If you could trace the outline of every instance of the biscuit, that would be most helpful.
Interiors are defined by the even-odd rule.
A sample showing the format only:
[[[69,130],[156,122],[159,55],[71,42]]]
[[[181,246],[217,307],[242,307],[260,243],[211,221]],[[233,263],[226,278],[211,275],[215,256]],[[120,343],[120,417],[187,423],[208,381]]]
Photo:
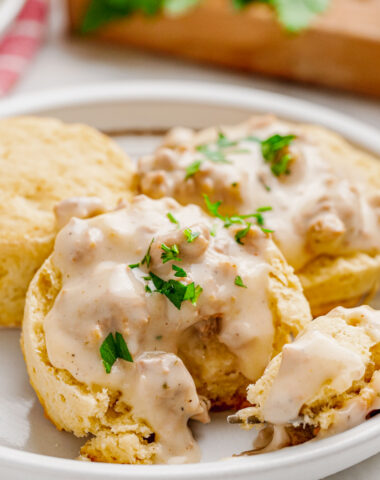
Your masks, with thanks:
[[[21,343],[31,383],[44,407],[47,417],[61,430],[72,432],[79,437],[93,435],[81,448],[81,458],[93,461],[125,463],[163,463],[173,456],[161,456],[165,441],[173,442],[176,449],[188,433],[177,403],[185,383],[190,413],[185,416],[207,421],[207,414],[198,405],[210,403],[217,409],[244,405],[245,388],[249,382],[245,372],[258,379],[266,362],[310,322],[311,314],[298,279],[270,238],[255,227],[244,237],[247,244],[240,245],[234,238],[236,229],[226,229],[219,220],[215,238],[206,229],[215,222],[195,206],[182,207],[172,199],[153,200],[138,195],[124,209],[87,220],[74,219],[58,234],[53,255],[47,259],[30,284],[27,296]],[[112,327],[124,335],[133,359],[133,364],[118,359],[109,376],[105,375],[99,352],[99,346]],[[199,282],[203,288],[194,304],[187,300],[175,308],[159,283],[151,284],[153,273],[161,278],[169,275],[174,282]],[[188,277],[173,277],[173,260],[165,262],[163,245],[177,247],[177,268]],[[168,356],[174,360],[169,367],[154,369],[149,377],[149,361]],[[249,320],[245,316],[237,323],[235,319],[253,305],[257,305]],[[247,288],[233,284],[238,267]],[[123,397],[121,391],[131,378],[135,379]],[[176,368],[182,377],[175,376],[175,387],[169,378]],[[82,370],[84,358],[90,359],[90,369]],[[185,439],[193,450],[197,448],[191,436]],[[117,272],[117,282],[108,279],[109,272]],[[57,313],[57,308],[72,309],[72,313]],[[239,353],[255,359],[247,364]],[[257,328],[261,333],[255,337],[250,328]],[[189,240],[187,221],[194,236]],[[81,287],[78,282],[81,277],[87,279]],[[103,285],[98,282],[96,275],[102,275]],[[191,393],[196,386],[200,398]],[[62,345],[70,337],[74,343]],[[236,312],[236,317],[228,317],[229,312]],[[175,461],[190,461],[187,456]],[[172,388],[176,388],[172,397],[168,396]],[[162,416],[165,423],[156,425]],[[164,404],[160,403],[160,395],[164,395]],[[143,377],[150,381],[141,384]]]
[[[26,117],[0,120],[0,240],[0,326],[19,326],[22,320],[25,296],[28,285],[34,274],[51,252],[56,231],[56,224],[52,208],[63,199],[73,196],[97,196],[110,206],[114,206],[120,198],[129,198],[133,184],[134,173],[128,158],[113,141],[90,127],[82,125],[66,125],[56,119]]]
[[[380,218],[380,165],[377,158],[351,145],[339,136],[321,127],[297,124],[281,121],[271,116],[257,116],[239,125],[208,129],[197,132],[190,129],[176,128],[170,131],[154,154],[142,157],[139,162],[140,191],[154,198],[170,195],[183,204],[194,203],[206,208],[203,197],[206,193],[212,202],[221,201],[220,214],[248,214],[263,206],[272,206],[274,211],[265,213],[266,226],[274,231],[273,236],[288,262],[293,266],[300,279],[314,316],[320,315],[339,305],[355,306],[363,302],[369,294],[376,290],[380,272],[379,232]],[[267,142],[267,159],[260,148],[260,142],[278,134],[283,136],[294,135],[294,139],[283,145]]]
[[[271,361],[260,379],[248,388],[248,400],[253,406],[240,411],[237,415],[232,417],[232,422],[239,419],[249,428],[255,425],[266,424],[259,434],[258,440],[261,444],[254,453],[273,450],[286,446],[299,444],[316,437],[320,438],[346,430],[370,418],[379,407],[380,381],[380,312],[365,306],[349,309],[338,307],[325,316],[318,317],[297,337],[293,343],[285,346],[280,354]]]

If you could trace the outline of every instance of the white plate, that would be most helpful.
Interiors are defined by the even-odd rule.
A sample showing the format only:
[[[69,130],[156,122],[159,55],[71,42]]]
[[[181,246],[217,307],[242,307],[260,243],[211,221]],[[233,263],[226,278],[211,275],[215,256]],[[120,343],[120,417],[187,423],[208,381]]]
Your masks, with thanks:
[[[6,30],[10,25],[16,17],[27,0],[0,0],[0,37]]]
[[[251,447],[253,435],[225,422],[225,414],[214,415],[211,425],[205,427],[194,423],[195,432],[203,452],[203,464],[172,466],[140,466],[95,464],[73,460],[82,442],[68,433],[58,432],[43,415],[42,409],[29,385],[19,347],[19,331],[3,329],[0,333],[0,478],[6,480],[88,479],[167,480],[217,479],[256,480],[312,480],[321,478],[355,464],[380,451],[380,418],[376,417],[353,429],[333,437],[272,453],[249,457],[218,460]],[[322,124],[339,132],[355,143],[380,155],[380,135],[376,130],[345,116],[318,106],[275,94],[233,87],[193,83],[149,82],[136,82],[127,84],[113,84],[86,87],[17,98],[0,102],[0,116],[27,114],[51,115],[67,121],[84,122],[112,133],[133,157],[150,150],[158,141],[163,130],[175,125],[201,127],[213,124],[237,122],[256,112],[271,112],[288,119]]]

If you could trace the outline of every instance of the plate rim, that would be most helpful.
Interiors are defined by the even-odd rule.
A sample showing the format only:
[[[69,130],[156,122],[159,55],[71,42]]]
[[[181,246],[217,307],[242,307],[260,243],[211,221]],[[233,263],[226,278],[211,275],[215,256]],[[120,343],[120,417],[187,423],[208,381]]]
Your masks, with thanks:
[[[0,101],[0,118],[44,112],[51,109],[64,107],[68,108],[108,102],[127,101],[198,103],[264,112],[269,110],[273,113],[289,120],[321,124],[341,134],[351,142],[358,144],[376,155],[380,155],[380,131],[376,128],[326,107],[285,95],[251,88],[201,82],[159,81],[113,82],[56,89],[39,93],[29,93]],[[108,475],[115,479],[132,477],[139,480],[173,478],[192,479],[196,476],[201,479],[226,478],[230,475],[239,478],[247,474],[262,474],[280,471],[297,463],[310,465],[322,457],[326,459],[354,451],[364,442],[371,445],[369,453],[361,456],[362,461],[380,450],[380,416],[347,431],[315,442],[311,442],[295,447],[252,457],[245,457],[224,461],[182,465],[129,465],[126,471],[126,465],[93,463],[47,456],[15,449],[10,447],[0,446],[0,465],[11,470],[20,469],[30,472],[73,475],[83,479],[90,475],[95,479]],[[358,462],[354,460],[345,468]]]
[[[99,84],[84,84],[79,86],[50,89],[40,92],[31,92],[0,100],[0,118],[10,116],[30,114],[37,110],[41,111],[69,106],[76,107],[90,103],[94,104],[120,100],[141,101],[195,102],[226,107],[235,107],[263,112],[268,112],[269,104],[273,113],[289,120],[310,123],[318,123],[342,135],[351,142],[359,145],[380,156],[380,146],[379,129],[364,122],[353,118],[348,115],[310,101],[300,99],[295,97],[254,88],[236,86],[220,83],[216,84],[211,82],[160,80],[134,80],[132,81],[106,82]]]

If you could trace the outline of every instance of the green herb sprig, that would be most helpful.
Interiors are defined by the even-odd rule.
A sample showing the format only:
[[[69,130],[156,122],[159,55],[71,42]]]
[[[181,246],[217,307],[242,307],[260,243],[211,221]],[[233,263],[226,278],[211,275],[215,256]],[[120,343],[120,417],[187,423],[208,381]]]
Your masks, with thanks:
[[[149,268],[151,261],[151,256],[150,251],[151,253],[151,247],[154,241],[154,239],[153,237],[148,247],[147,251],[145,255],[141,261],[141,265],[147,264],[145,265]]]
[[[272,173],[277,177],[281,175],[290,173],[289,165],[293,158],[292,155],[285,150],[292,142],[295,138],[295,135],[288,135],[284,136],[276,134],[261,142],[261,150],[264,160],[271,165],[270,166]]]
[[[216,203],[211,202],[207,194],[203,194],[206,206],[211,215],[221,219],[224,223],[224,227],[227,228],[234,224],[241,224],[246,226],[249,225],[249,227],[244,236],[247,234],[251,225],[250,223],[246,223],[245,220],[251,218],[255,218],[257,223],[261,229],[265,233],[269,233],[274,231],[264,228],[263,226],[265,222],[263,214],[264,213],[272,210],[272,207],[268,206],[259,207],[254,213],[242,215],[225,216],[219,213],[219,208],[221,205],[220,201],[214,202]],[[238,243],[241,243],[240,239],[243,237],[239,236],[236,238],[239,232],[235,236]]]
[[[182,278],[187,277],[187,274],[184,269],[181,268],[176,265],[172,265],[172,270],[176,272],[174,275],[176,277],[180,277]]]
[[[196,146],[196,151],[203,157],[196,160],[186,168],[186,174],[185,178],[186,180],[191,177],[200,170],[202,163],[206,160],[216,163],[221,163],[227,164],[232,162],[227,158],[227,153],[245,153],[245,150],[229,150],[233,147],[237,146],[238,142],[229,140],[222,132],[218,132],[218,137],[215,143],[211,144],[204,144]]]
[[[193,282],[187,285],[184,284],[177,280],[171,279],[167,281],[163,280],[152,272],[149,272],[153,283],[156,289],[156,292],[160,293],[166,296],[171,303],[178,309],[180,309],[183,302],[187,300],[191,301],[192,305],[196,305],[198,299],[203,290],[199,285],[196,286]]]
[[[183,232],[188,244],[193,242],[199,237],[200,233],[198,232],[193,232],[190,228],[186,228]]]
[[[247,223],[247,226],[243,229],[240,230],[236,232],[235,237],[236,242],[242,245],[243,245],[242,238],[244,238],[248,233],[251,227],[251,223]]]
[[[182,261],[179,257],[179,249],[177,245],[175,244],[169,247],[166,244],[162,243],[161,248],[163,251],[161,255],[162,262],[165,264],[169,261]]]
[[[243,282],[242,278],[239,275],[235,277],[234,284],[240,287],[247,288],[248,288]]]
[[[113,365],[119,357],[129,362],[133,362],[133,359],[130,353],[127,345],[121,333],[117,332],[116,331],[115,336],[111,333],[107,336],[100,347],[100,353],[106,373],[109,374],[111,371]]]
[[[179,228],[180,224],[178,220],[177,220],[171,212],[168,212],[167,215],[166,215],[170,222],[177,225]]]

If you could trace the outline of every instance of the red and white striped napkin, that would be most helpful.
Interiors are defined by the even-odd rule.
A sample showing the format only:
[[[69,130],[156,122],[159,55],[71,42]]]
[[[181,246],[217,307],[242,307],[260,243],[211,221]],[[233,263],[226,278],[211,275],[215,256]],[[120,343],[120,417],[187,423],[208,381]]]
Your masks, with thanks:
[[[22,75],[39,48],[44,37],[45,27],[47,21],[48,7],[48,0],[28,0],[15,21],[9,28],[4,36],[0,38],[0,97],[8,93]]]

